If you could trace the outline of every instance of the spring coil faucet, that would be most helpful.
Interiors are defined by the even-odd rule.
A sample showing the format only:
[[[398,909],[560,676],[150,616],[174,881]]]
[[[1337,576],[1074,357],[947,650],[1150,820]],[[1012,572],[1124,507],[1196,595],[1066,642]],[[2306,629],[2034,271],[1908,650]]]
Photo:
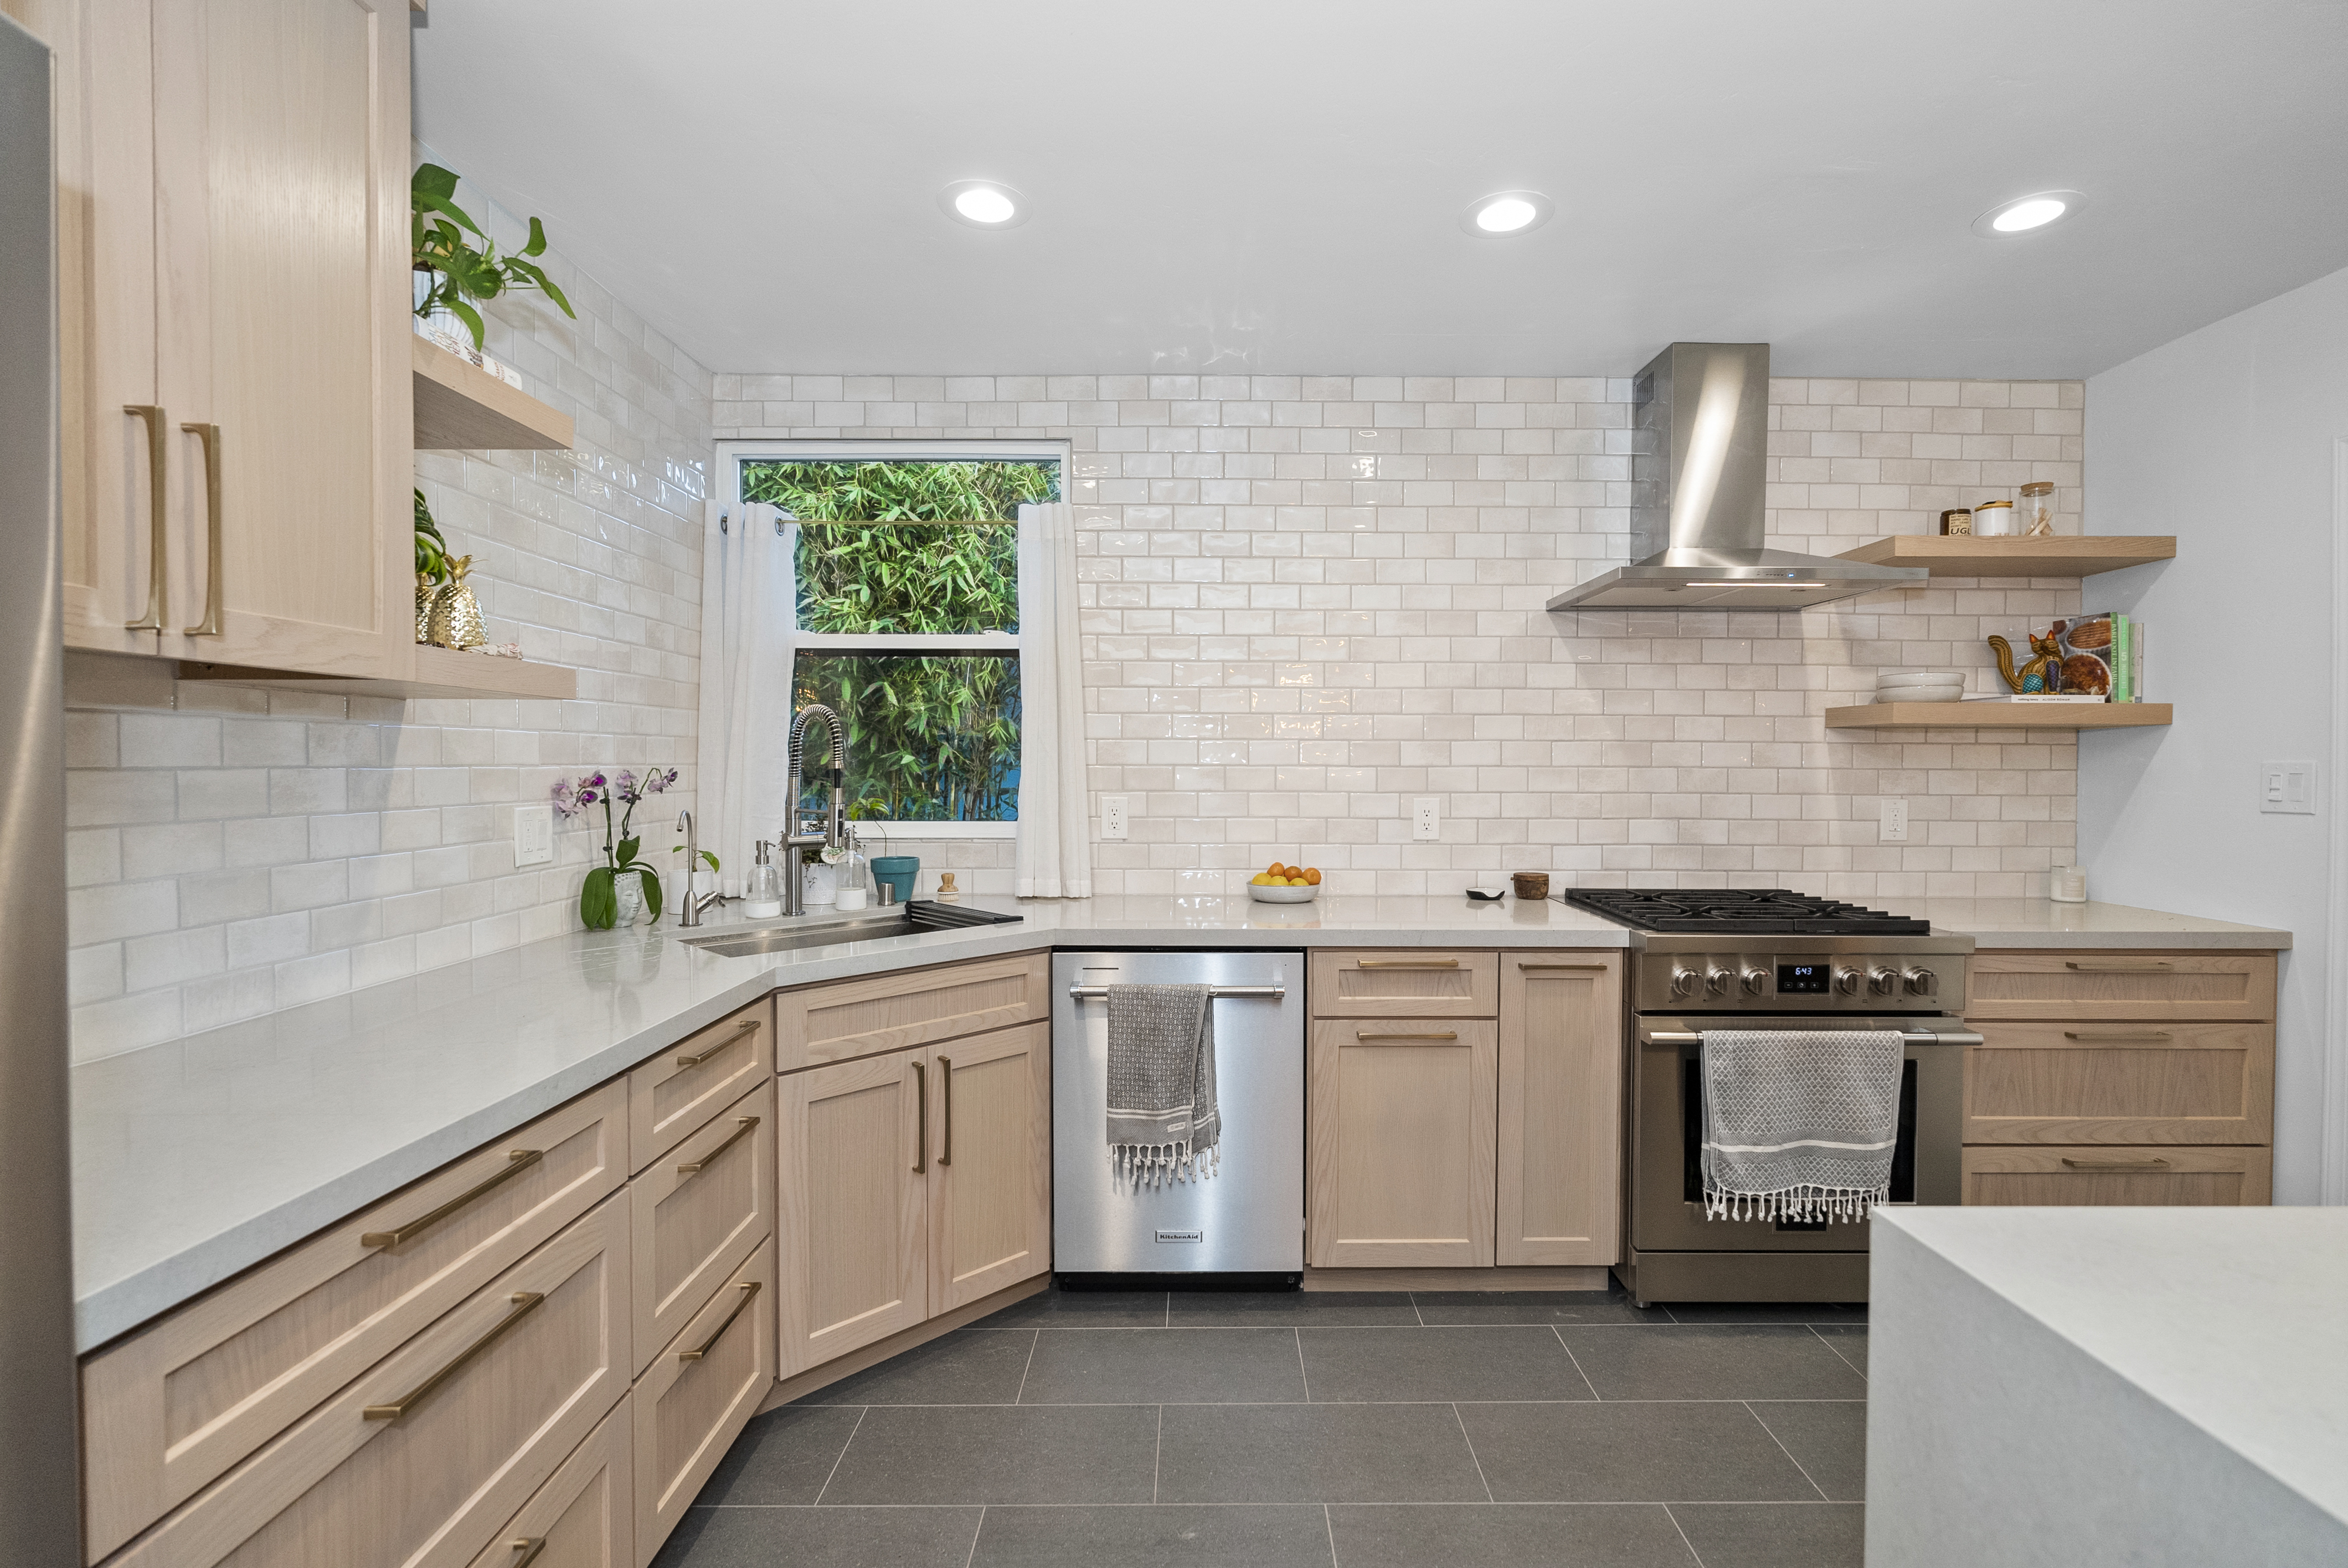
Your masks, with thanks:
[[[844,788],[847,756],[844,724],[833,709],[817,702],[801,709],[791,720],[788,733],[788,771],[787,812],[783,839],[783,876],[786,916],[805,914],[805,894],[796,849],[808,846],[846,847]],[[805,774],[806,731],[811,721],[824,723],[829,739],[829,802],[822,833],[814,835],[804,832],[799,805]]]

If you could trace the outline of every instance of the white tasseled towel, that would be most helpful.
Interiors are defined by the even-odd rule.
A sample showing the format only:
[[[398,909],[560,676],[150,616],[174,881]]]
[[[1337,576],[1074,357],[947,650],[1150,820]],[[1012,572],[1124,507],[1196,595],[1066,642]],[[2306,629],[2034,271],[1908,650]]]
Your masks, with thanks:
[[[1904,1041],[1897,1031],[1704,1030],[1702,1035],[1703,1135],[1701,1164],[1707,1219],[1863,1221],[1870,1204],[1888,1201],[1890,1173],[1896,1143]]]
[[[1216,1095],[1211,988],[1208,986],[1111,985],[1107,989],[1107,1138],[1112,1161],[1118,1173],[1144,1184],[1202,1179],[1216,1173],[1220,1120]]]

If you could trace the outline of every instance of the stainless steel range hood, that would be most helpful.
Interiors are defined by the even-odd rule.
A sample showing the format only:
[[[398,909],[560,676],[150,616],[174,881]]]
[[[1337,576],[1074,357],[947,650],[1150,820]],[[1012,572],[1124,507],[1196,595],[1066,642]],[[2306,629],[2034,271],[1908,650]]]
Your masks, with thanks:
[[[1547,609],[1794,610],[1887,588],[1922,586],[1931,575],[1924,569],[1884,567],[1768,548],[1764,545],[1769,347],[1765,343],[1678,343],[1668,346],[1642,371],[1633,384],[1632,518],[1634,564],[1607,572],[1550,600]]]

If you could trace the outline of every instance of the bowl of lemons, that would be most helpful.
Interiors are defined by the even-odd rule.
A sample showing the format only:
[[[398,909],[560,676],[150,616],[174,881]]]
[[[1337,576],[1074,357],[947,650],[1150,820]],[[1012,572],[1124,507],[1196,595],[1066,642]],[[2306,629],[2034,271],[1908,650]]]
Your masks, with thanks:
[[[1317,868],[1294,866],[1276,862],[1251,878],[1248,891],[1254,900],[1273,903],[1303,903],[1316,899],[1320,890],[1323,874]]]

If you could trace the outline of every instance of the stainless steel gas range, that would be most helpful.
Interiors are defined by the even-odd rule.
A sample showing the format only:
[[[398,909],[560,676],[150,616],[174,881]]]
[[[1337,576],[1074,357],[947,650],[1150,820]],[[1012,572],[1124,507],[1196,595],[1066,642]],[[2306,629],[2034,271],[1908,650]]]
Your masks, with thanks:
[[[1633,932],[1628,992],[1634,1033],[1628,1135],[1629,1246],[1619,1273],[1638,1301],[1863,1301],[1868,1297],[1868,1224],[1706,1220],[1700,1193],[1700,1041],[1704,1029],[1899,1030],[1906,1038],[1897,1151],[1890,1181],[1893,1204],[1959,1203],[1963,1047],[1980,1040],[1962,1022],[1969,937],[1933,934],[1927,923],[1783,891],[1568,890],[1562,899],[1629,926]]]

